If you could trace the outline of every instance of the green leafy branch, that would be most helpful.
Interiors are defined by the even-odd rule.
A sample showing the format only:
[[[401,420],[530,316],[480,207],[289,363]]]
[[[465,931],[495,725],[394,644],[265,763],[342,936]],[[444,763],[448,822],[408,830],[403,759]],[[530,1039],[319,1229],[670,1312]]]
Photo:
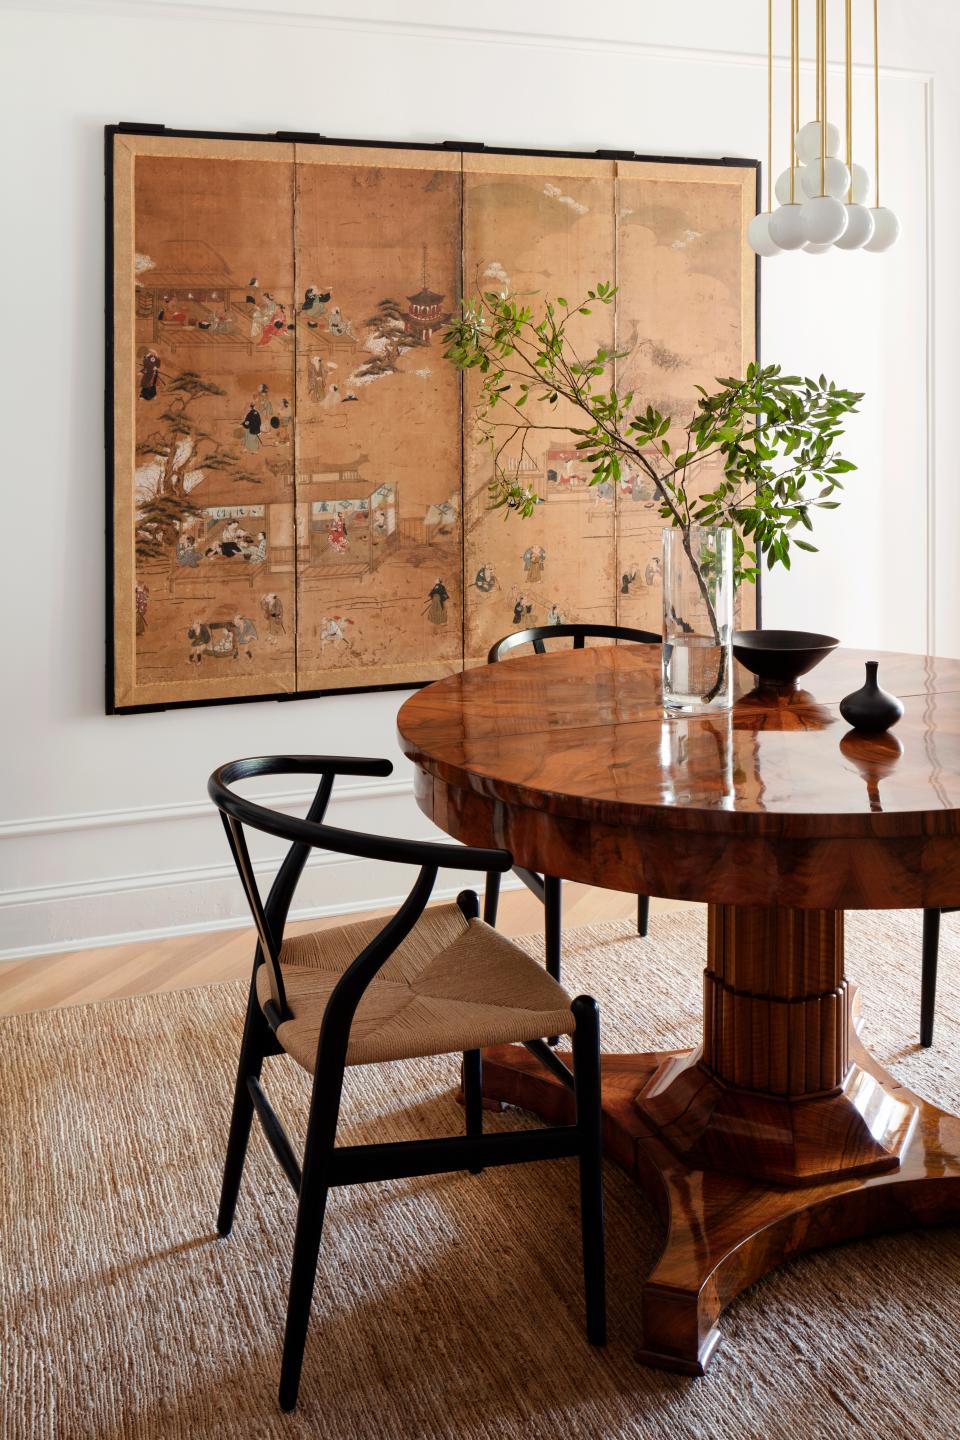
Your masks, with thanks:
[[[503,455],[519,436],[522,463],[530,431],[568,429],[591,470],[591,483],[620,483],[626,468],[639,470],[651,481],[660,515],[683,531],[683,543],[710,611],[712,607],[689,537],[694,526],[723,526],[733,531],[735,582],[754,581],[761,564],[791,566],[791,545],[811,552],[812,511],[838,507],[843,475],[857,467],[837,451],[845,415],[855,412],[862,395],[820,378],[783,375],[779,365],[749,365],[745,378],[720,378],[712,395],[699,385],[696,410],[685,425],[616,386],[616,366],[629,352],[603,346],[580,355],[572,338],[575,320],[613,302],[618,288],[600,282],[576,304],[561,296],[546,301],[539,315],[512,296],[487,291],[464,303],[445,334],[445,358],[465,373],[476,369],[483,378],[475,415],[482,439],[492,447],[495,477],[490,486],[490,506],[529,517],[541,500],[534,490],[503,468]],[[532,418],[538,405],[547,407],[544,419]]]

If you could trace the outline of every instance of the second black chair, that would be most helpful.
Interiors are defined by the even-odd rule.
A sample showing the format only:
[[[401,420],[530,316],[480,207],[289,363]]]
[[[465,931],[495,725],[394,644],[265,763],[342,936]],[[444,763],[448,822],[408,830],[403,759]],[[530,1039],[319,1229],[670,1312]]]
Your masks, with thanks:
[[[587,639],[594,638],[641,644],[662,644],[658,633],[614,625],[586,623],[533,627],[508,634],[491,647],[487,663],[499,662],[522,646],[531,645],[538,656],[547,653],[546,642],[554,640],[573,640],[573,649],[583,649]],[[523,867],[513,866],[514,872],[544,905],[546,966],[549,974],[559,981],[561,969],[562,884],[561,878],[538,874]],[[483,918],[488,925],[496,925],[501,879],[499,873],[489,873],[486,880]],[[637,929],[641,938],[647,935],[649,918],[649,896],[642,894],[638,896]]]
[[[923,913],[922,973],[920,1042],[923,1047],[932,1047],[939,951],[940,919],[942,914],[954,913],[958,907],[927,908]]]

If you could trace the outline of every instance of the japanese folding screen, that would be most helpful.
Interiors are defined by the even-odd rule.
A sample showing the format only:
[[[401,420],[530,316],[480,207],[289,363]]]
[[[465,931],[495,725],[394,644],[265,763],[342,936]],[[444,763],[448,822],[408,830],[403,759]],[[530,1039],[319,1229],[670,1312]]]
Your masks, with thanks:
[[[110,130],[108,158],[112,267],[108,379],[112,386],[112,632],[108,703],[114,709],[421,683],[483,660],[491,643],[514,627],[561,621],[615,621],[659,630],[659,520],[644,476],[624,473],[618,487],[594,487],[567,431],[538,430],[507,445],[502,456],[546,501],[526,522],[487,509],[492,453],[477,444],[471,407],[475,392],[442,356],[444,325],[464,293],[507,289],[529,300],[585,293],[598,279],[617,282],[617,304],[581,321],[584,347],[607,343],[625,351],[616,382],[681,420],[692,413],[696,385],[742,371],[755,352],[755,269],[742,235],[756,204],[753,163],[661,162],[173,136]]]

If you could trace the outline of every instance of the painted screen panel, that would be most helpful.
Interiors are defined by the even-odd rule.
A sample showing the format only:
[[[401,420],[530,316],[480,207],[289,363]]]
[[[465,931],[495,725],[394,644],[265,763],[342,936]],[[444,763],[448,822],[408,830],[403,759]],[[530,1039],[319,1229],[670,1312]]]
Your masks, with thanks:
[[[697,384],[712,389],[717,377],[742,375],[755,355],[755,262],[742,236],[755,207],[755,170],[738,167],[618,161],[617,196],[617,348],[628,352],[616,369],[619,393],[634,392],[675,422],[669,438],[675,450],[682,449],[686,425],[696,408]],[[640,472],[624,477],[618,497],[618,623],[659,632],[661,627],[661,521],[652,503],[655,493],[649,477]],[[754,588],[747,584],[738,597],[737,625],[753,627],[756,609]],[[698,489],[710,489],[711,467],[705,466]]]
[[[480,387],[478,376],[468,373],[465,397],[464,509],[465,664],[483,663],[492,644],[510,630],[549,623],[614,622],[616,607],[616,555],[614,496],[609,487],[589,487],[589,473],[566,430],[547,428],[547,406],[534,416],[503,403],[497,410],[493,446],[480,443],[473,413]],[[464,156],[464,276],[466,293],[507,291],[535,309],[550,297],[583,298],[598,280],[611,280],[615,269],[614,164],[598,160],[470,155]],[[504,511],[489,509],[488,488],[494,473],[494,450],[504,468],[523,477],[544,501],[528,520],[504,519]],[[614,345],[614,310],[598,306],[591,316],[577,316],[569,323],[579,354]],[[556,406],[548,419],[581,424],[573,408]],[[515,383],[524,376],[512,373],[515,362],[505,362]],[[522,428],[533,419],[538,429]]]
[[[292,147],[174,140],[119,138],[115,151],[116,198],[130,219],[115,248],[115,630],[117,703],[132,705],[226,698],[291,691],[295,688],[293,490],[279,457],[289,443],[294,395]],[[271,429],[273,413],[288,418],[287,428]]]
[[[434,679],[460,668],[462,654],[460,384],[458,373],[442,357],[444,328],[460,299],[461,180],[459,155],[299,146],[297,161],[296,244],[297,288],[297,385],[298,687],[307,690]]]

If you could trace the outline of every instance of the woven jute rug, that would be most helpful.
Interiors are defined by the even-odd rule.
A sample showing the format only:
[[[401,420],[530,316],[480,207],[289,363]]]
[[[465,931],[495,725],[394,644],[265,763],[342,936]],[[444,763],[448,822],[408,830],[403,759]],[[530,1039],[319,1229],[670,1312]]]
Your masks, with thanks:
[[[107,1440],[111,1437],[477,1437],[722,1437],[955,1436],[960,1434],[960,1233],[952,1228],[875,1239],[812,1255],[774,1272],[738,1300],[721,1319],[723,1342],[707,1378],[694,1380],[644,1369],[633,1359],[640,1328],[637,1284],[656,1254],[659,1227],[647,1202],[613,1166],[606,1171],[611,1343],[599,1353],[584,1341],[575,1165],[568,1161],[338,1190],[330,1200],[298,1412],[287,1418],[276,1410],[279,1351],[293,1234],[294,1198],[255,1128],[233,1237],[217,1241],[214,1220],[245,986],[231,984],[4,1019],[0,1025],[2,1373],[2,1436],[17,1440]],[[705,938],[702,913],[656,915],[646,941],[618,922],[570,931],[566,937],[566,980],[599,998],[608,1050],[667,1048],[695,1042]],[[936,1047],[917,1049],[921,917],[913,913],[849,917],[848,969],[864,985],[865,1039],[910,1087],[960,1110],[960,922],[944,921]],[[349,1071],[344,1117],[349,1138],[405,1139],[460,1131],[456,1060],[442,1059]],[[309,1088],[291,1061],[268,1061],[266,1085],[292,1130],[302,1134]],[[534,1123],[515,1111],[487,1118],[494,1125]]]

